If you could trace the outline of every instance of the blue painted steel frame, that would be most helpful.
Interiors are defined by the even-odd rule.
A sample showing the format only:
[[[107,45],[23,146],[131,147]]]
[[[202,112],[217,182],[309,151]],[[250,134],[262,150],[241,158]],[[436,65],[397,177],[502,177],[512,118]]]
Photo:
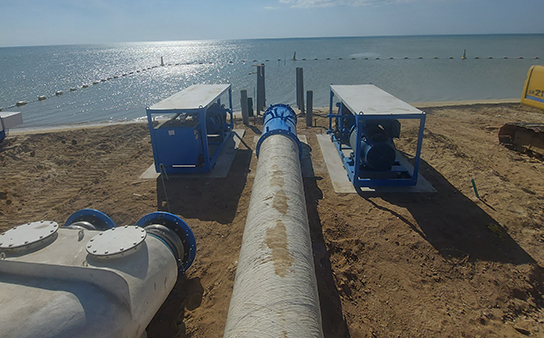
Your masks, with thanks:
[[[169,174],[184,173],[203,173],[210,172],[213,168],[221,152],[225,143],[231,136],[234,125],[232,105],[232,91],[230,87],[228,88],[229,106],[227,110],[230,116],[230,123],[228,123],[228,130],[223,134],[221,142],[209,142],[206,124],[206,114],[208,107],[202,107],[198,109],[184,110],[179,109],[154,111],[147,108],[148,126],[151,138],[154,157],[155,169],[158,174],[164,171]],[[204,164],[200,166],[195,163],[176,164],[178,166],[164,166],[162,158],[167,157],[172,150],[168,147],[164,147],[159,140],[161,137],[160,133],[165,131],[153,128],[153,120],[152,115],[158,115],[179,114],[181,113],[188,113],[198,116],[198,123],[191,128],[194,131],[198,130],[200,134],[201,149],[193,149],[193,151],[202,151],[202,155],[204,159]],[[210,158],[210,144],[218,145]],[[221,108],[221,98],[217,98],[216,104]],[[188,129],[190,128],[185,126],[171,129]],[[190,145],[177,144],[181,147]]]
[[[353,149],[349,146],[344,145],[335,137],[332,127],[332,120],[336,119],[339,128],[343,128],[343,118],[352,112],[344,112],[341,104],[339,108],[339,114],[333,114],[333,99],[335,95],[331,89],[330,95],[329,116],[329,128],[327,133],[331,134],[331,140],[334,144],[341,158],[343,165],[347,172],[348,177],[355,187],[375,187],[398,186],[416,186],[418,177],[422,145],[426,115],[425,113],[419,114],[381,115],[368,115],[354,114],[357,133],[356,149]],[[409,174],[411,178],[361,178],[360,162],[362,129],[363,121],[369,119],[419,119],[420,121],[416,152],[413,169],[411,173],[401,165],[391,171],[400,172],[405,172]],[[354,157],[353,161],[349,156],[344,155],[343,150],[349,150],[354,151]]]
[[[2,130],[0,132],[0,142],[1,142],[5,139],[7,132],[6,128],[4,127],[4,123],[2,119],[0,117],[0,125],[2,128]]]

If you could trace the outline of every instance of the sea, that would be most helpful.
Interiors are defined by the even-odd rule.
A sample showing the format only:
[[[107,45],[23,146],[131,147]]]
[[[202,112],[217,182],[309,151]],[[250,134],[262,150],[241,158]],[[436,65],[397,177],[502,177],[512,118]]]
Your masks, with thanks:
[[[189,41],[139,42],[86,45],[11,47],[0,48],[0,107],[3,111],[21,111],[24,122],[21,128],[36,128],[87,123],[145,120],[146,108],[193,84],[231,84],[234,110],[240,110],[240,91],[245,89],[256,102],[256,65],[265,64],[266,104],[295,104],[296,67],[303,68],[304,91],[313,90],[313,107],[328,107],[331,84],[373,84],[407,102],[426,102],[505,99],[519,99],[529,67],[544,62],[544,34],[524,35],[473,35],[309,38]],[[17,106],[23,100],[25,105]]]

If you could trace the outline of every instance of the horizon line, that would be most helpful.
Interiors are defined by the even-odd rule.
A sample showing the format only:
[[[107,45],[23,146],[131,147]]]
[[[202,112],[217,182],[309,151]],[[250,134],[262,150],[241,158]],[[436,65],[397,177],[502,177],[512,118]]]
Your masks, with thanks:
[[[258,40],[281,40],[314,39],[368,38],[398,38],[421,37],[444,37],[467,36],[499,36],[540,35],[544,35],[544,33],[465,33],[461,34],[455,33],[450,34],[417,34],[395,35],[356,35],[334,36],[318,36],[296,37],[272,37],[250,38],[209,39],[195,39],[173,40],[155,40],[133,41],[122,41],[100,42],[78,43],[46,44],[24,45],[14,45],[0,46],[0,48],[13,48],[36,47],[74,46],[99,45],[106,45],[140,43],[160,43],[183,42],[199,42],[222,41]]]

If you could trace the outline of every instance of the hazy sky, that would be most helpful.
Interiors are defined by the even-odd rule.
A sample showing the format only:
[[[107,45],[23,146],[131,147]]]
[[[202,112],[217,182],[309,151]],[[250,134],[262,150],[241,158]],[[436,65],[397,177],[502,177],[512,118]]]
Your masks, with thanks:
[[[147,41],[296,37],[407,35],[448,34],[537,33],[544,33],[544,0],[253,0],[174,0],[0,0],[0,46],[12,46]]]

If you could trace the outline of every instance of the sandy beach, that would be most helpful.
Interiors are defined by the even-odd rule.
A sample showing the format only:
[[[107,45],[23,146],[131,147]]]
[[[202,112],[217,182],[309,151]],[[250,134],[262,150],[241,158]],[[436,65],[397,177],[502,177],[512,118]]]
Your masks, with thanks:
[[[544,161],[510,150],[498,144],[497,131],[506,122],[544,122],[542,111],[513,103],[424,106],[427,116],[420,173],[436,188],[437,193],[397,194],[338,194],[334,192],[316,135],[326,133],[326,110],[315,111],[315,127],[305,128],[303,118],[299,119],[298,133],[305,136],[310,147],[314,177],[304,177],[304,185],[313,246],[325,337],[493,337],[544,336]],[[69,215],[82,208],[95,208],[109,215],[117,225],[133,224],[147,213],[162,209],[180,215],[191,227],[196,237],[198,250],[195,262],[178,283],[149,326],[148,337],[219,337],[223,334],[257,162],[254,152],[240,145],[226,179],[171,177],[167,180],[142,180],[138,177],[154,162],[149,133],[146,123],[131,123],[22,133],[15,131],[0,145],[0,230],[4,231],[28,221],[49,220],[63,224]],[[398,149],[413,157],[417,138],[417,124],[402,121],[401,138],[395,141]],[[238,118],[236,128],[245,128],[244,141],[253,149],[262,124],[247,129]],[[470,180],[476,183],[481,199],[476,199]]]

